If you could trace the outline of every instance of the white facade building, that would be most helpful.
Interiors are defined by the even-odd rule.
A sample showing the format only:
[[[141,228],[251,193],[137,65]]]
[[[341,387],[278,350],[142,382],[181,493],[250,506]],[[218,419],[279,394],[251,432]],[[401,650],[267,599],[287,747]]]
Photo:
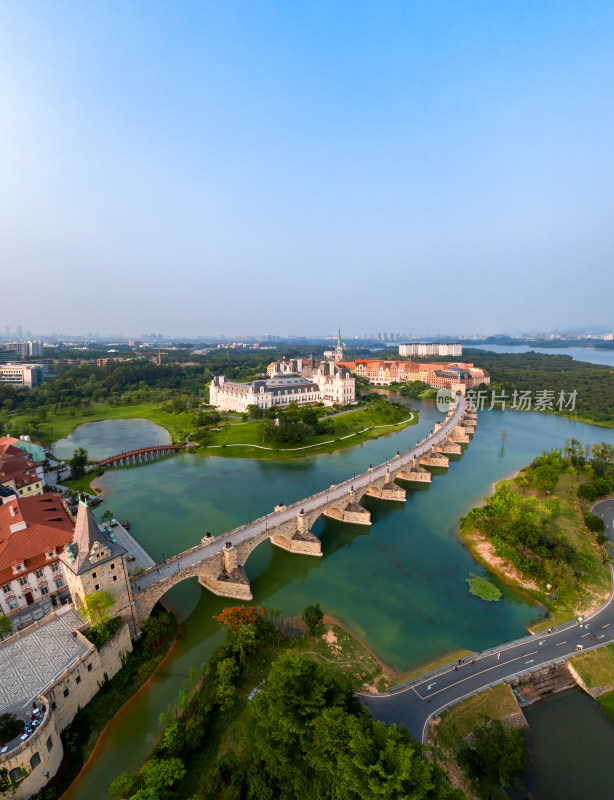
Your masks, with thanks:
[[[462,356],[462,345],[458,344],[444,343],[440,344],[434,343],[403,343],[399,345],[399,355],[405,357],[418,356],[454,356],[452,357]]]
[[[300,366],[294,362],[273,362],[280,365],[279,370],[273,368],[271,378],[245,383],[232,383],[224,376],[217,376],[210,382],[210,403],[218,409],[243,413],[250,404],[263,409],[274,407],[284,408],[294,401],[299,405],[322,402],[326,405],[348,405],[355,402],[355,380],[350,371],[331,362],[321,361],[318,365],[311,359],[300,363],[301,370],[299,374],[287,371],[287,365]]]
[[[35,364],[15,362],[10,362],[5,364],[0,364],[0,382],[9,384],[17,387],[34,388],[40,385],[51,377],[48,372],[48,368],[46,364]]]

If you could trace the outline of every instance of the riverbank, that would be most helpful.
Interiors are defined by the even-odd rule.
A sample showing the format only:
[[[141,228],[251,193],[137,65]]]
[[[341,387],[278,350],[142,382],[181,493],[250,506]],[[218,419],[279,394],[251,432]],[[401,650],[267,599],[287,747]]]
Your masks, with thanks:
[[[548,617],[530,625],[529,630],[535,632],[570,621],[582,614],[590,614],[605,602],[611,590],[611,582],[607,553],[588,529],[584,521],[585,508],[577,496],[577,487],[587,480],[587,476],[576,476],[565,473],[559,476],[555,488],[540,490],[534,485],[534,471],[528,467],[493,485],[493,493],[478,504],[460,521],[459,536],[474,557],[501,580],[539,603],[547,609]],[[539,504],[532,508],[528,505],[523,512],[508,502],[508,513],[518,515],[517,525],[541,525],[544,532],[543,544],[530,547],[522,544],[512,545],[500,537],[495,524],[487,533],[488,523],[480,510],[492,509],[494,504],[504,505],[499,496],[500,491],[512,492],[519,502],[535,500]],[[514,565],[505,555],[515,550],[519,557]],[[539,524],[533,514],[542,514]],[[557,553],[557,564],[553,564],[555,549]],[[543,555],[537,555],[534,550],[543,550]],[[519,518],[525,513],[524,524]]]

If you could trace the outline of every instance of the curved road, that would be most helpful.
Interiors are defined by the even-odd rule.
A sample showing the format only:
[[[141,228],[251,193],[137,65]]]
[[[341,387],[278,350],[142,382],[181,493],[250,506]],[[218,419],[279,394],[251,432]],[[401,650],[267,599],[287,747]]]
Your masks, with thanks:
[[[370,709],[373,717],[386,723],[404,724],[417,739],[424,741],[428,719],[468,696],[524,673],[574,655],[578,646],[586,650],[614,642],[614,595],[610,592],[610,597],[604,606],[592,615],[546,634],[530,635],[522,639],[465,659],[461,663],[449,667],[440,674],[436,671],[430,676],[413,683],[408,687],[386,695],[358,695],[361,702]],[[591,511],[604,519],[607,534],[614,542],[614,497],[596,504]]]
[[[301,509],[308,512],[321,508],[334,500],[343,498],[351,488],[360,489],[366,487],[376,479],[385,475],[388,468],[398,469],[411,463],[414,458],[420,458],[448,437],[455,427],[459,424],[466,409],[466,399],[458,395],[456,406],[453,413],[436,432],[432,433],[424,442],[384,463],[360,475],[273,513],[218,537],[210,545],[198,545],[152,568],[131,581],[133,588],[140,591],[171,576],[179,570],[192,566],[209,558],[222,550],[226,542],[231,542],[234,546],[253,538],[282,523],[294,519]]]

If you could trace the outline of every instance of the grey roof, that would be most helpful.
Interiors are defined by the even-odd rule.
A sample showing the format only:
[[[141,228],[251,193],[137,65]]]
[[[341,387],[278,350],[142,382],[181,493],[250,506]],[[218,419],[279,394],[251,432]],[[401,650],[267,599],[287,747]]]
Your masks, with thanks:
[[[115,541],[115,535],[104,527],[97,524],[91,510],[85,501],[80,500],[77,515],[73,540],[59,556],[63,563],[75,574],[81,574],[101,563],[125,553],[125,548]],[[109,549],[110,553],[107,557],[91,562],[90,557],[95,541]]]

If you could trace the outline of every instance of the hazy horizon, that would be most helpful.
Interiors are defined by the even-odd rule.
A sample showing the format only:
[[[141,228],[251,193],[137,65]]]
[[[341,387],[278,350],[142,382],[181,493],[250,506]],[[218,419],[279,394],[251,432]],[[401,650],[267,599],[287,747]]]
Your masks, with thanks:
[[[614,179],[612,76],[614,72],[614,4],[607,2],[506,2],[312,3],[108,2],[96,5],[63,0],[0,4],[0,253],[7,300],[0,325],[41,331],[122,332],[137,337],[147,330],[171,336],[273,334],[291,330],[298,336],[341,327],[348,337],[374,331],[438,331],[442,336],[491,331],[612,327]]]

